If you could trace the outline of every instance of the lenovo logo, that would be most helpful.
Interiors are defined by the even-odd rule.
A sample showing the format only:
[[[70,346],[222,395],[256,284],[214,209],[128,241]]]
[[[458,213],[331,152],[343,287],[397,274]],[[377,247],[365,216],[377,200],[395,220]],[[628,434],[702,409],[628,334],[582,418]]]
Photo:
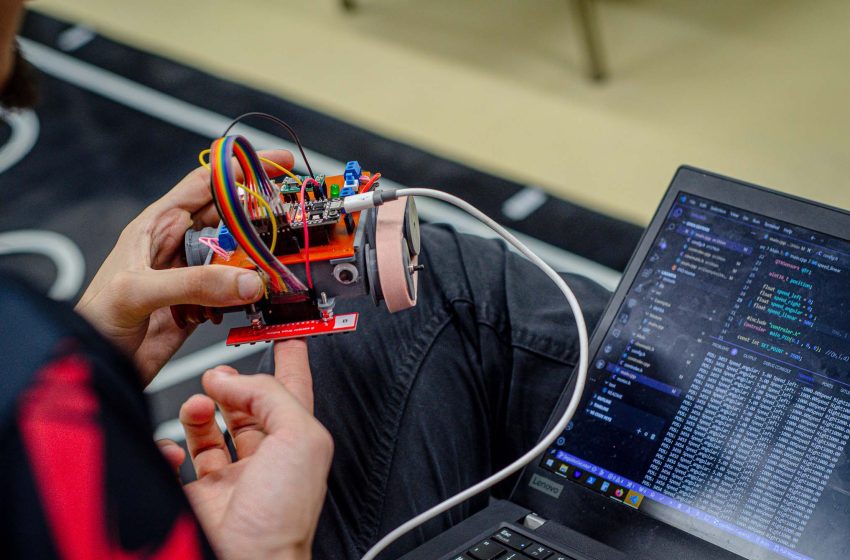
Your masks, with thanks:
[[[529,486],[558,499],[563,489],[563,485],[536,474],[534,474],[530,481]]]

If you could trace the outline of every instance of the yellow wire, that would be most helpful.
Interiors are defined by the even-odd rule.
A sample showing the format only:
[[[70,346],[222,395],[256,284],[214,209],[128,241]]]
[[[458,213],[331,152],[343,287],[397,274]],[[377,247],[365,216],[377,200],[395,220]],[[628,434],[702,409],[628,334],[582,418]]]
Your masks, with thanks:
[[[290,171],[271,160],[261,157],[259,158],[261,161],[270,165],[289,176],[297,182],[300,187],[301,182],[296,175],[295,175]]]
[[[271,208],[268,202],[262,197],[260,193],[256,192],[242,184],[237,182],[237,186],[243,189],[243,191],[253,196],[264,208],[271,221],[272,235],[272,240],[270,250],[273,253],[276,246],[277,238],[277,221]],[[199,153],[199,161],[202,166],[208,170],[210,170],[210,164],[203,158],[210,154],[211,149],[205,149]]]
[[[198,156],[198,160],[202,167],[210,171],[210,166],[205,157],[210,155],[211,149],[205,149],[200,152]]]
[[[271,166],[284,173],[290,177],[297,182],[300,187],[301,183],[298,177],[289,170],[285,168],[273,161],[268,159],[261,156],[258,156],[261,161]],[[202,166],[209,169],[208,163],[204,160],[204,156],[208,155],[210,152],[210,148],[202,151],[199,155],[199,160]]]

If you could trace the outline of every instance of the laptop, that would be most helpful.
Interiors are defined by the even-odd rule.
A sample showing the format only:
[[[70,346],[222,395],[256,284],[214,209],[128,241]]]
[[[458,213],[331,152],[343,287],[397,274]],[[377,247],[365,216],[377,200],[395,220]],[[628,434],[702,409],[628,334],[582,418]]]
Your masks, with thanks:
[[[694,168],[679,168],[591,339],[589,377],[581,405],[566,430],[548,451],[523,470],[509,501],[499,501],[404,556],[404,560],[518,560],[695,559],[834,560],[850,558],[850,460],[846,449],[850,430],[850,213]],[[546,431],[562,413],[573,389],[568,385]]]

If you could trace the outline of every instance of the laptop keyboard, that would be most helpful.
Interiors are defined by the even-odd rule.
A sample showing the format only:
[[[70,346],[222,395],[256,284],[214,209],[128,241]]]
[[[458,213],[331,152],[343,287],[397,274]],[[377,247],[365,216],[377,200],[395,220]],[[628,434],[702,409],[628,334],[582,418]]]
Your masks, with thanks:
[[[543,560],[575,560],[574,558],[563,553],[553,550],[534,541],[508,528],[504,528],[490,538],[483,540],[472,547],[465,553],[455,556],[450,560],[528,560],[532,559]]]

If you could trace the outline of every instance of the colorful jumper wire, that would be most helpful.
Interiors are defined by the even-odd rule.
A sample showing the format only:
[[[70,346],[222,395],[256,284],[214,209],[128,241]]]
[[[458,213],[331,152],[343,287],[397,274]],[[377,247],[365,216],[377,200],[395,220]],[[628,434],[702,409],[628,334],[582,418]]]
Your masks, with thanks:
[[[212,195],[220,215],[226,226],[250,259],[268,275],[273,292],[282,293],[307,290],[306,286],[284,265],[274,255],[260,237],[252,223],[252,219],[266,215],[271,223],[273,236],[276,240],[276,212],[283,219],[287,219],[281,210],[281,199],[268,177],[256,152],[246,138],[237,135],[216,139],[212,144],[210,150],[211,183]],[[243,189],[246,197],[244,201],[240,198],[240,185],[235,181],[234,156],[244,174]]]

